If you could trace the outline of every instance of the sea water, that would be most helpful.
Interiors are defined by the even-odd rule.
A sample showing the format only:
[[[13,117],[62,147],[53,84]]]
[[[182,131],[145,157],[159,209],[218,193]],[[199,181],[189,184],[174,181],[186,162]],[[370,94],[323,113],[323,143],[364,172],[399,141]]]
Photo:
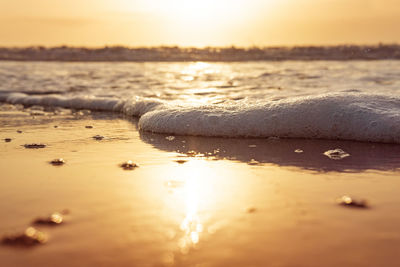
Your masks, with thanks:
[[[74,63],[62,62],[22,62],[4,61],[0,62],[0,102],[16,104],[95,110],[123,113],[129,116],[139,117],[139,128],[144,131],[177,135],[217,136],[226,137],[267,137],[347,140],[392,143],[400,143],[400,61],[392,60],[378,60],[376,61],[278,61],[213,63],[201,62],[157,62],[134,63],[102,62],[92,63],[78,62]]]

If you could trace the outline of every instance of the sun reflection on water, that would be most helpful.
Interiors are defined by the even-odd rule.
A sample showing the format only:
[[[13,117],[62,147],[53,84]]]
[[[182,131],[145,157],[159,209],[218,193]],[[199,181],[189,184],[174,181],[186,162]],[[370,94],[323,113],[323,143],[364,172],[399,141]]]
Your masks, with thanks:
[[[220,83],[224,83],[226,81],[212,81],[216,78],[212,76],[220,72],[220,66],[219,65],[202,62],[197,62],[184,66],[180,71],[180,79],[186,83],[186,84],[190,84],[189,88],[184,90],[185,94],[182,95],[182,98],[187,102],[201,104],[201,105],[206,104],[213,103],[221,98],[218,95],[216,86],[219,86]]]

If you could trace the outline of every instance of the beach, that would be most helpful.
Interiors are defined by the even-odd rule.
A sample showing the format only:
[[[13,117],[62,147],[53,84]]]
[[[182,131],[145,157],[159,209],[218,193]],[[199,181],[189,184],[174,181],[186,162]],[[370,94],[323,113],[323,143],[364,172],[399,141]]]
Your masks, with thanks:
[[[0,0],[0,267],[341,267],[398,267],[400,251],[400,6],[398,0],[253,0],[130,0],[62,1]]]
[[[224,138],[150,133],[138,129],[138,118],[107,112],[94,112],[66,109],[56,111],[3,104],[0,116],[0,165],[2,184],[0,195],[1,238],[22,233],[30,226],[46,234],[46,242],[27,246],[21,243],[1,244],[0,249],[1,266],[305,266],[397,266],[400,238],[398,227],[400,220],[398,210],[400,199],[396,189],[399,185],[400,146],[393,144],[348,141],[275,138]],[[34,221],[55,212],[62,214],[63,220],[60,224],[39,224]],[[339,160],[330,158],[322,153],[339,148],[350,155]],[[352,196],[356,201],[366,200],[366,205],[344,205],[337,200],[344,196]],[[131,159],[138,167],[131,169],[121,168],[121,164]],[[66,164],[55,166],[48,162],[62,157]],[[25,144],[45,144],[44,148],[25,148]],[[104,137],[95,139],[96,134]]]

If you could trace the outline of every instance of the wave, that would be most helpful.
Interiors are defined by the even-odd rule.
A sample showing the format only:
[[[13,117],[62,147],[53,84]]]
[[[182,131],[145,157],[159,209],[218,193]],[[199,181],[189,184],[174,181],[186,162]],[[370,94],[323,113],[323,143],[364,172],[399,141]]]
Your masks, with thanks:
[[[400,97],[374,94],[346,93],[335,93],[313,96],[289,98],[275,101],[251,102],[244,100],[226,104],[201,105],[177,104],[173,102],[165,102],[155,99],[137,98],[129,99],[107,98],[76,96],[71,97],[59,95],[29,95],[21,93],[2,92],[0,96],[0,101],[14,104],[50,106],[67,108],[117,112],[132,116],[140,117],[138,125],[141,130],[152,132],[179,135],[212,136],[221,137],[256,137],[265,138],[270,137],[345,140],[390,143],[400,143]]]

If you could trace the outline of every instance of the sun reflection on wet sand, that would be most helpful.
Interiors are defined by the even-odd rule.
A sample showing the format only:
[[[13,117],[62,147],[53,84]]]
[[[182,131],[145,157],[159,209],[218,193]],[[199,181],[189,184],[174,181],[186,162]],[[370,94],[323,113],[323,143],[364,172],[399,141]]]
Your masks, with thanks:
[[[184,232],[184,236],[179,240],[179,247],[182,253],[187,253],[191,246],[195,246],[200,240],[200,236],[203,230],[203,226],[199,217],[198,212],[199,200],[199,196],[197,180],[197,176],[193,176],[189,178],[184,187],[184,200],[186,208],[186,215],[181,224],[180,229]]]
[[[174,233],[169,239],[175,242],[174,249],[168,253],[172,253],[173,257],[167,253],[164,262],[171,262],[171,257],[176,260],[179,255],[186,255],[193,250],[198,250],[202,247],[201,243],[210,238],[219,229],[225,224],[220,217],[220,210],[224,208],[217,203],[225,202],[229,194],[219,189],[217,193],[215,187],[223,187],[228,180],[222,179],[223,173],[232,178],[229,171],[224,168],[218,168],[209,161],[202,158],[191,158],[184,164],[179,164],[169,165],[167,170],[163,169],[163,173],[169,173],[174,178],[163,182],[168,189],[167,205],[168,215],[175,223],[175,229],[170,231]]]
[[[203,231],[204,223],[200,215],[202,209],[206,209],[208,205],[208,201],[215,197],[211,194],[212,186],[208,181],[211,179],[215,178],[213,173],[204,160],[200,159],[193,159],[182,165],[177,166],[170,172],[175,174],[175,179],[165,183],[167,187],[175,189],[179,195],[178,201],[182,204],[184,209],[183,218],[179,219],[180,223],[179,227],[180,231],[179,237],[177,240],[178,249],[182,254],[186,254],[200,242]]]

